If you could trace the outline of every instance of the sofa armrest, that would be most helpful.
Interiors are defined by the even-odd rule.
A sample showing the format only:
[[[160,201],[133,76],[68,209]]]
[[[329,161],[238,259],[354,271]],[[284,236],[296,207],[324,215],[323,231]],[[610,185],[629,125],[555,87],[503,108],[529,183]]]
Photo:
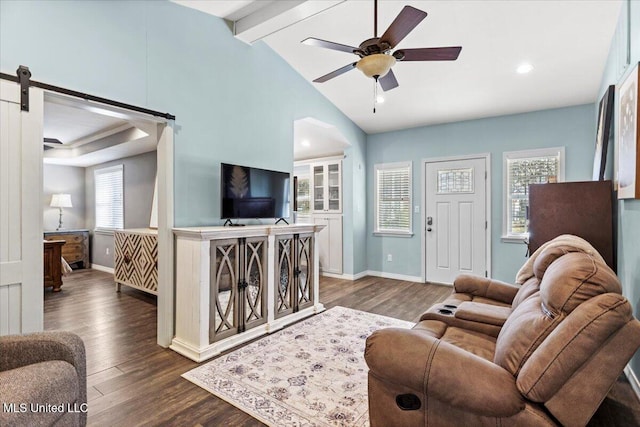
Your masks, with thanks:
[[[465,301],[458,306],[454,313],[454,317],[459,319],[482,323],[498,326],[502,327],[511,312],[511,308],[509,307]]]
[[[405,385],[410,388],[424,393],[450,405],[482,416],[495,417],[509,417],[524,409],[525,405],[524,400],[517,388],[514,377],[503,368],[462,349],[417,330],[390,328],[374,332],[367,340],[365,352],[365,359],[373,375],[386,381]]]
[[[60,360],[65,361],[73,365],[78,375],[79,393],[79,403],[87,403],[86,372],[86,357],[84,344],[81,338],[73,333],[61,331],[17,335],[0,336],[0,372],[45,361]]]
[[[465,274],[463,274],[456,277],[454,281],[454,288],[456,293],[465,293],[491,299],[508,304],[512,303],[520,287],[504,282],[488,278]]]

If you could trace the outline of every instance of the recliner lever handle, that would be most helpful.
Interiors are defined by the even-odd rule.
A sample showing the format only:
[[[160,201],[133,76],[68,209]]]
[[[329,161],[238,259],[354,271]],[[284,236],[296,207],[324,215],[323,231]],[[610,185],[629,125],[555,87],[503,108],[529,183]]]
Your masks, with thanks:
[[[403,410],[417,410],[421,408],[421,402],[419,398],[414,394],[402,394],[396,396],[396,403],[399,408]]]

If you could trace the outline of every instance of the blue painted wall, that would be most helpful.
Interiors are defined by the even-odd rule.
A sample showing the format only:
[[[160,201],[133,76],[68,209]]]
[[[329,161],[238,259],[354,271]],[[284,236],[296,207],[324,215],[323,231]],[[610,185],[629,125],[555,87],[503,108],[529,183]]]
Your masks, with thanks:
[[[640,317],[640,200],[629,199],[618,202],[618,275],[623,285],[623,293],[630,301],[633,307],[636,318]],[[600,99],[609,85],[614,84],[621,84],[640,61],[640,2],[631,0],[629,17],[630,64],[626,69],[618,61],[618,57],[626,57],[627,40],[614,38],[606,65],[601,87],[598,98]],[[640,350],[631,361],[631,366],[636,378],[640,380]],[[613,165],[613,155],[615,148],[615,137],[613,134],[610,143],[612,148],[609,152],[609,165]],[[613,177],[613,168],[608,166],[607,171],[609,177]],[[616,108],[619,104],[619,94],[616,92]],[[623,21],[618,25],[626,25]],[[617,129],[614,124],[614,134]],[[616,116],[617,107],[613,114]],[[626,2],[622,7],[627,7]]]
[[[1,1],[0,6],[0,71],[13,75],[18,65],[29,65],[36,80],[108,98],[175,114],[175,222],[177,226],[195,226],[221,223],[219,205],[219,164],[223,162],[287,171],[293,170],[293,120],[310,116],[336,126],[352,145],[346,152],[343,176],[346,196],[344,201],[345,273],[366,271],[366,259],[359,250],[354,250],[354,243],[364,239],[364,209],[356,209],[364,204],[364,176],[358,168],[364,164],[366,135],[263,42],[250,46],[233,38],[228,27],[221,19],[165,1]]]
[[[409,129],[368,136],[367,151],[367,194],[374,194],[374,164],[412,160],[413,184],[413,206],[421,206],[424,191],[421,176],[423,159],[447,156],[490,153],[491,161],[491,177],[492,277],[513,283],[517,271],[525,261],[526,246],[521,243],[501,243],[503,208],[503,152],[548,147],[565,146],[566,181],[590,180],[593,163],[595,137],[594,104],[579,106]],[[369,270],[413,276],[421,276],[421,213],[413,213],[413,238],[372,236],[374,216],[373,198],[369,197],[367,208],[367,228],[368,266]],[[392,254],[393,262],[386,261],[387,254]]]

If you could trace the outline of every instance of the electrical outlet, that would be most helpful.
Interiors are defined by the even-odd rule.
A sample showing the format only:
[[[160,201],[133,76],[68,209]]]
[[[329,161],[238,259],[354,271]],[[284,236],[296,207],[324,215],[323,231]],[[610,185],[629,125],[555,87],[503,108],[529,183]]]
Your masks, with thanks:
[[[110,250],[107,246],[106,251],[106,255],[109,255],[110,254]]]
[[[392,262],[393,259],[392,254],[388,254],[387,256],[387,260],[388,262]]]

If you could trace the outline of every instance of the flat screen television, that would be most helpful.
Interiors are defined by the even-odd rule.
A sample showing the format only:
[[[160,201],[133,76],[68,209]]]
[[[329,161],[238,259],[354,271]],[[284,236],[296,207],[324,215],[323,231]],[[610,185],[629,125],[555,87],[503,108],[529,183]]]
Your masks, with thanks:
[[[221,163],[221,219],[268,218],[289,218],[290,204],[290,173],[230,164]]]

